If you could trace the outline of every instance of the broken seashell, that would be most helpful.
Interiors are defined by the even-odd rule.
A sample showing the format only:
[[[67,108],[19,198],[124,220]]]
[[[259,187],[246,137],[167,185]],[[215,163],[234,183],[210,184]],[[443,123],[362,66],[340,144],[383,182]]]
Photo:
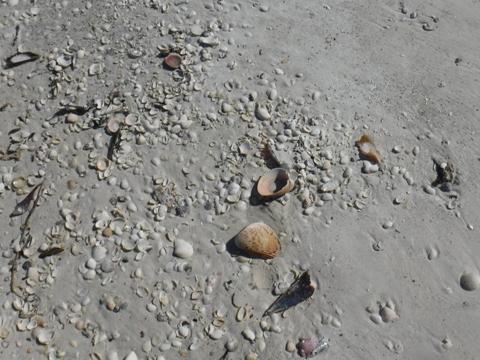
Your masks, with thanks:
[[[244,228],[235,238],[235,243],[237,247],[245,251],[251,255],[264,259],[271,259],[276,257],[279,251],[280,247],[279,239],[274,230],[264,223],[259,222],[253,223]]]
[[[260,195],[266,197],[274,197],[281,196],[292,190],[294,187],[294,181],[288,171],[282,168],[277,168],[271,170],[265,174],[261,177],[257,184],[257,190]]]
[[[100,158],[96,163],[96,169],[100,171],[104,171],[108,168],[110,164],[110,160],[109,160],[106,158]]]
[[[356,144],[361,154],[374,163],[379,163],[381,160],[381,158],[373,140],[369,135],[364,134],[361,138],[362,139],[358,140]]]
[[[272,305],[267,309],[263,315],[264,316],[270,315],[270,314],[284,311],[291,307],[295,306],[311,297],[314,293],[315,289],[311,283],[309,270],[300,275],[297,279],[288,289],[288,290],[278,297]]]
[[[41,344],[47,344],[51,342],[54,339],[55,335],[55,334],[54,330],[50,329],[44,329],[40,331],[36,337],[37,341]]]
[[[299,355],[305,358],[311,358],[328,348],[329,342],[323,339],[319,341],[320,340],[313,338],[308,339],[304,339],[300,341],[297,345],[299,351]]]
[[[19,52],[11,56],[6,59],[6,64],[5,69],[9,69],[23,64],[27,62],[31,62],[36,60],[41,56],[32,52],[23,52],[21,53]]]
[[[170,53],[165,59],[165,64],[169,67],[173,69],[177,69],[181,64],[182,63],[182,59],[180,55],[176,53]]]

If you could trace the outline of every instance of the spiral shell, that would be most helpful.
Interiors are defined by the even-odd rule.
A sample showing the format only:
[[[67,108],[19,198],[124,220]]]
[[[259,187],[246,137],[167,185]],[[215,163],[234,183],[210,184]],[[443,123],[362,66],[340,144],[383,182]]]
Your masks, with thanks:
[[[235,238],[235,243],[237,247],[254,256],[264,259],[271,259],[276,257],[279,251],[280,247],[279,239],[274,230],[265,224],[260,222],[253,223],[244,228]]]
[[[277,168],[271,170],[265,174],[261,177],[257,184],[257,190],[260,195],[266,197],[277,197],[285,194],[290,191],[294,188],[294,181],[288,171],[282,168]]]

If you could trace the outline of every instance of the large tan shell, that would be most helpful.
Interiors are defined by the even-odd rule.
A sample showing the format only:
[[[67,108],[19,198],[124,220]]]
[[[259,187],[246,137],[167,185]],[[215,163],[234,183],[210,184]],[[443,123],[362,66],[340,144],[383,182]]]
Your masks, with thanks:
[[[294,188],[294,181],[288,171],[282,168],[277,168],[271,170],[265,174],[261,177],[257,184],[257,190],[260,195],[266,197],[275,197],[283,195],[290,191]]]
[[[279,239],[274,230],[264,223],[258,222],[257,223],[253,223],[244,228],[235,238],[235,244],[241,249],[252,255],[265,259],[271,259],[277,256],[280,248],[280,244]]]

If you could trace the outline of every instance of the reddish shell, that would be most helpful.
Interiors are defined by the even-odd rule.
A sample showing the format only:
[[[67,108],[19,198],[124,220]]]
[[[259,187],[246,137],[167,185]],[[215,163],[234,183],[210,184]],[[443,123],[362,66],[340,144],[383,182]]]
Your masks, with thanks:
[[[289,172],[282,168],[277,168],[271,170],[262,176],[258,182],[257,186],[257,190],[260,195],[266,197],[275,197],[283,195],[290,191],[294,188],[294,181],[291,177]]]
[[[305,339],[300,341],[297,346],[298,347],[300,356],[307,358],[308,358],[315,348],[319,343],[319,340],[312,338],[310,339]]]
[[[176,53],[170,53],[165,59],[165,64],[171,68],[173,69],[177,69],[181,64],[182,63],[182,59],[180,55]]]
[[[235,244],[241,249],[254,256],[266,259],[271,259],[277,256],[280,248],[280,244],[279,239],[274,230],[264,223],[258,222],[257,223],[253,223],[244,228],[235,238]]]
[[[381,158],[373,140],[370,136],[365,134],[361,138],[361,139],[357,141],[357,145],[361,154],[363,155],[371,161],[375,163],[379,163],[381,160]]]

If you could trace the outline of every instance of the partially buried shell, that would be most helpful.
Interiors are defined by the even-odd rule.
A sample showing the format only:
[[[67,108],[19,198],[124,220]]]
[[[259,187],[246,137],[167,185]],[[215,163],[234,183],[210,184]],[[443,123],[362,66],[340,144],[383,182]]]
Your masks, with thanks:
[[[271,259],[277,256],[280,248],[279,238],[273,229],[261,222],[253,223],[244,228],[235,238],[235,243],[237,247],[256,257],[267,259]]]
[[[180,55],[175,53],[170,53],[165,59],[165,64],[169,67],[173,69],[177,69],[181,64],[182,63],[182,59]]]
[[[275,197],[283,195],[290,191],[294,188],[294,180],[291,175],[288,171],[282,168],[277,168],[271,170],[265,174],[261,177],[257,184],[257,190],[260,195],[266,197]]]
[[[374,163],[378,163],[382,160],[379,153],[372,138],[368,135],[364,134],[361,138],[361,139],[357,141],[357,145],[361,154]]]
[[[101,158],[97,160],[96,165],[97,170],[102,171],[106,170],[109,166],[111,161],[106,158]]]

